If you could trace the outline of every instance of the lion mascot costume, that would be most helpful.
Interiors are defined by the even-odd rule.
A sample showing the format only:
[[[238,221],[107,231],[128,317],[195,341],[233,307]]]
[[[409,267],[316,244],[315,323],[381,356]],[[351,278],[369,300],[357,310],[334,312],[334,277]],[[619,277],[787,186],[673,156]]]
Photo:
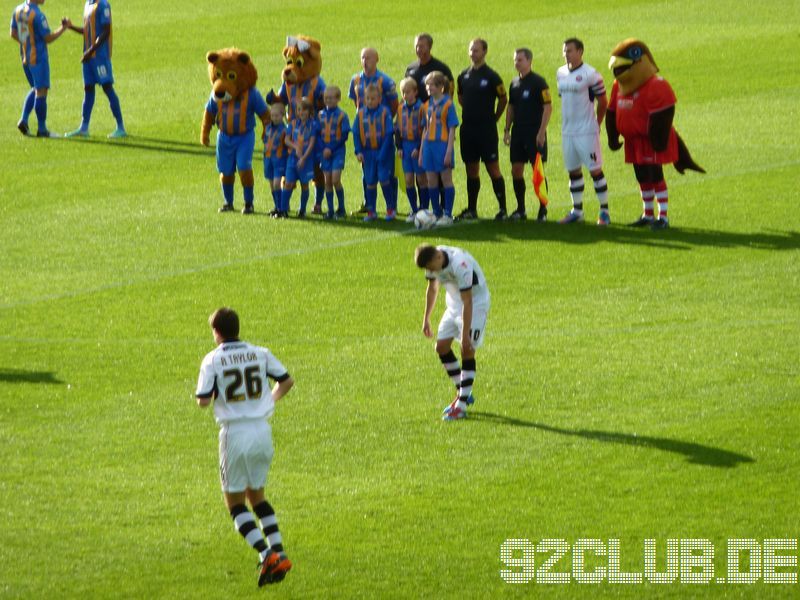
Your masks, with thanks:
[[[218,131],[216,146],[216,158],[224,200],[219,212],[233,211],[235,174],[238,170],[244,194],[243,214],[253,214],[254,182],[252,159],[255,143],[255,116],[265,125],[269,120],[269,110],[266,102],[255,86],[257,81],[257,71],[248,54],[235,48],[228,48],[206,54],[212,90],[204,112],[201,133],[201,144],[208,146],[212,125],[216,124]]]
[[[282,53],[286,64],[281,74],[282,84],[277,94],[271,89],[266,96],[268,105],[280,100],[286,107],[289,123],[295,118],[296,107],[301,98],[308,98],[313,105],[315,118],[318,111],[324,108],[323,98],[326,85],[320,74],[322,66],[321,49],[320,42],[313,38],[302,35],[288,36]],[[319,165],[321,158],[321,144],[316,144],[314,176],[315,190],[315,203],[313,209],[313,214],[320,214],[322,200],[324,196],[324,178]]]
[[[669,83],[657,74],[659,70],[648,47],[640,40],[631,38],[620,43],[614,48],[609,64],[615,78],[605,120],[610,150],[619,150],[623,145],[619,139],[620,135],[624,138],[625,161],[632,164],[640,188],[644,209],[641,217],[629,225],[637,227],[649,226],[655,230],[668,228],[668,194],[662,166],[671,162],[681,175],[687,169],[706,173],[692,159],[685,145],[672,125],[675,111],[676,97]],[[659,215],[655,219],[654,203],[658,203]]]

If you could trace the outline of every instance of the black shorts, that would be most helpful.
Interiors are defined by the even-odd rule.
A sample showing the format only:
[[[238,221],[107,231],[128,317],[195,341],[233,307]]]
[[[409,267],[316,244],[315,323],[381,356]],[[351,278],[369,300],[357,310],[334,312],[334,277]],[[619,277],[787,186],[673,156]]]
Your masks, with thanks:
[[[547,161],[547,141],[542,147],[538,147],[536,143],[536,137],[538,130],[531,127],[514,127],[511,132],[510,149],[510,159],[512,163],[534,163],[537,152],[541,154],[543,163]]]
[[[497,128],[495,122],[478,124],[466,123],[462,124],[459,131],[460,146],[461,158],[464,163],[474,163],[480,161],[487,163],[498,162],[498,148],[499,142]]]

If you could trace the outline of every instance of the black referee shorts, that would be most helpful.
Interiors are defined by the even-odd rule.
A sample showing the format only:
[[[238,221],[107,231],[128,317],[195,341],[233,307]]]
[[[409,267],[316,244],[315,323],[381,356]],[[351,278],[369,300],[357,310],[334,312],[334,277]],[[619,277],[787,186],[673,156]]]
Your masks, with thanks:
[[[459,131],[461,159],[466,163],[472,163],[480,161],[485,163],[489,163],[498,161],[498,148],[499,142],[496,124],[493,120],[491,123],[483,123],[479,124],[467,123],[462,124]]]
[[[543,163],[547,161],[547,142],[541,147],[537,147],[536,141],[536,137],[538,130],[531,127],[521,127],[515,126],[512,130],[510,144],[510,159],[512,163],[534,163],[537,152],[541,154]]]

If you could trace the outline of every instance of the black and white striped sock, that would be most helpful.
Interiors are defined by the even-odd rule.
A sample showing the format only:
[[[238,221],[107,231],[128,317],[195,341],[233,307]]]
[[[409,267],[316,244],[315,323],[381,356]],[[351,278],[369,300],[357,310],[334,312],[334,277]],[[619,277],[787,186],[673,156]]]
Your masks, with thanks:
[[[458,390],[461,382],[461,369],[457,358],[451,349],[448,353],[439,355],[440,360],[449,377]]]
[[[280,553],[284,552],[281,535],[278,527],[278,523],[273,508],[266,500],[254,506],[254,510],[260,521],[262,529],[271,550]]]
[[[267,556],[267,546],[262,533],[256,524],[255,519],[252,514],[245,505],[239,504],[230,508],[230,513],[234,521],[235,527],[242,536],[252,547],[258,551],[262,561]]]
[[[462,409],[466,409],[466,402],[471,394],[476,372],[476,361],[473,357],[472,359],[464,359],[463,361],[461,373],[459,399],[458,406]]]

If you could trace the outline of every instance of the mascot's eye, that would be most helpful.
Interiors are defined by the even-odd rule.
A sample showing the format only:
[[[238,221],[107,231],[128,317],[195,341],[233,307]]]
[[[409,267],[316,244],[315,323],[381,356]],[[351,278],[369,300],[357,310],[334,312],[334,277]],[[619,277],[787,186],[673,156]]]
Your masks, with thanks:
[[[237,77],[237,75],[235,71],[231,71],[227,73],[227,79],[231,81],[235,81]]]
[[[641,59],[643,52],[641,47],[637,46],[632,46],[627,52],[628,58],[634,61]]]
[[[286,64],[290,66],[294,64],[294,61],[292,57],[287,57],[286,62]]]
[[[222,71],[218,69],[214,71],[215,79],[218,79],[222,77]]]
[[[302,56],[301,56],[297,58],[296,63],[298,67],[299,68],[303,68],[304,62],[304,60]]]

